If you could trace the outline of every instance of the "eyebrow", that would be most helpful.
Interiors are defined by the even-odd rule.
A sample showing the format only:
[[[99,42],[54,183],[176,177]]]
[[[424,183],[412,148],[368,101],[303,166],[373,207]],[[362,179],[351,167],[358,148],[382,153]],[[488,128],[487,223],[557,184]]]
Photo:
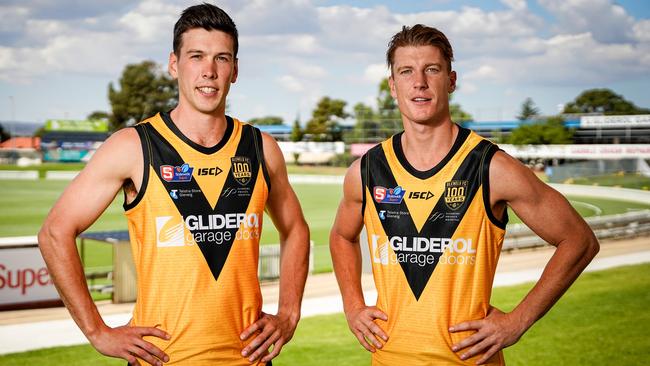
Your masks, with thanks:
[[[190,49],[186,51],[186,53],[191,54],[205,54],[206,52],[202,50],[198,49]],[[216,54],[219,56],[221,56],[226,55],[232,57],[233,57],[233,54],[230,52],[224,51],[226,52],[220,52]]]
[[[440,63],[429,63],[431,64],[426,64],[425,67],[436,66],[440,68],[442,68],[442,64]]]
[[[414,66],[410,65],[404,65],[402,66],[398,66],[396,69],[397,72],[399,72],[405,69],[411,69],[415,68]],[[440,63],[434,62],[436,63],[429,63],[424,65],[424,68],[429,68],[427,67],[435,66],[441,68],[442,68],[442,64]]]
[[[405,69],[411,69],[414,67],[409,65],[403,65],[405,66],[401,66],[397,67],[396,71],[399,72]]]

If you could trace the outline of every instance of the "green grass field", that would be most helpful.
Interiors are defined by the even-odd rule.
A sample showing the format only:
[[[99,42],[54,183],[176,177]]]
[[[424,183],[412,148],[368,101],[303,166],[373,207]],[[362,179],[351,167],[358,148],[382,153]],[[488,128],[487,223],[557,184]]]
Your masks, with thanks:
[[[0,188],[4,194],[3,203],[0,207],[0,237],[28,235],[36,235],[49,209],[69,182],[41,180],[36,181],[10,180],[0,180]],[[328,237],[342,193],[340,185],[332,184],[321,185],[295,184],[294,188],[302,205],[304,214],[309,225],[314,246],[314,268],[316,272],[331,271],[331,261],[328,246]],[[641,209],[650,208],[646,205],[591,197],[570,197],[571,202],[582,216],[605,215]],[[87,231],[126,230],[126,222],[122,207],[123,197],[119,193],[115,200],[95,224]],[[105,267],[112,265],[112,250],[110,245],[87,240],[86,267]],[[278,235],[269,217],[266,215],[261,244],[279,243]],[[300,167],[305,169],[294,172],[323,172],[313,167]],[[516,215],[510,213],[510,223],[520,222]]]
[[[645,190],[650,190],[650,177],[646,177],[639,174],[633,174],[629,173],[625,174],[621,173],[607,175],[590,177],[579,177],[570,179],[568,183],[575,184],[588,185],[612,186]]]
[[[531,328],[517,344],[505,350],[506,361],[510,365],[647,365],[650,358],[650,339],[646,331],[650,325],[650,313],[647,308],[650,300],[650,264],[614,268],[604,271],[583,274],[574,285],[547,315]],[[355,366],[369,364],[369,353],[363,349],[349,331],[343,314],[336,314],[301,319],[293,340],[285,346],[281,355],[274,361],[274,365],[302,366],[319,365]],[[103,357],[87,344],[83,346],[64,347],[0,356],[0,364],[9,366],[36,365],[124,365],[123,361]],[[521,300],[533,284],[526,284],[517,286],[497,288],[493,291],[492,304],[505,311],[509,311]]]

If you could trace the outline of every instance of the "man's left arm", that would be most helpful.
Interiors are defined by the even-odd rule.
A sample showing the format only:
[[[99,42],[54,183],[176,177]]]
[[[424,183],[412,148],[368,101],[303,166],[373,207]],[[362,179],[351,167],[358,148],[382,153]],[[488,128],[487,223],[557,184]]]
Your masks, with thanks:
[[[274,315],[263,313],[261,318],[246,329],[240,336],[243,341],[260,332],[242,351],[242,355],[248,358],[251,362],[262,357],[262,362],[268,362],[279,354],[283,345],[287,343],[292,337],[300,317],[301,302],[308,270],[309,242],[309,230],[303,215],[298,199],[289,183],[284,159],[277,143],[272,137],[266,134],[262,134],[265,159],[271,183],[271,188],[267,202],[266,209],[279,233],[281,249],[280,278],[278,313]],[[272,351],[265,355],[272,345]]]
[[[509,313],[504,313],[492,306],[484,319],[468,321],[450,327],[450,332],[476,330],[474,334],[452,346],[454,352],[465,349],[460,359],[466,359],[482,353],[483,355],[476,364],[483,364],[500,350],[517,342],[524,333],[554,305],[596,255],[599,249],[599,244],[593,232],[587,224],[562,195],[538,179],[530,169],[503,152],[497,152],[494,156],[489,168],[490,204],[495,211],[504,210],[506,202],[528,227],[548,243],[556,247],[539,280],[522,301]]]

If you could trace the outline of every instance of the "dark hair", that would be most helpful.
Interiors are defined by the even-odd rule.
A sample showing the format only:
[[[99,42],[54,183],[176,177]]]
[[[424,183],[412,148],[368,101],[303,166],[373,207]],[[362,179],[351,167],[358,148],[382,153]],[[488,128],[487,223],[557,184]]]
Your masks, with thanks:
[[[388,49],[386,54],[387,60],[387,64],[392,74],[392,68],[394,60],[394,54],[397,48],[411,46],[426,46],[428,45],[436,47],[441,51],[448,65],[448,71],[451,71],[451,63],[453,60],[453,50],[451,45],[445,34],[435,28],[422,25],[423,24],[417,24],[412,27],[404,26],[401,31],[394,35],[388,45]]]
[[[217,6],[206,3],[192,6],[185,9],[176,23],[174,27],[173,46],[174,53],[178,56],[182,45],[182,35],[187,31],[196,28],[202,28],[209,31],[214,30],[221,31],[231,36],[233,40],[234,50],[234,57],[237,58],[238,48],[238,32],[235,24],[228,14]]]

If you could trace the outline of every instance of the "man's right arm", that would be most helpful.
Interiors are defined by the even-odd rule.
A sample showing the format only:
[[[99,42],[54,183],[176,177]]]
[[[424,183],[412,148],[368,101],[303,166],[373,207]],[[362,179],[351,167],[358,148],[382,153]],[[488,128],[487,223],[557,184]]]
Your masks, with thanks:
[[[343,197],[338,209],[334,225],[330,233],[330,248],[334,269],[342,296],[345,314],[350,329],[357,338],[361,345],[371,352],[375,352],[375,348],[382,348],[382,343],[379,339],[387,341],[388,337],[384,331],[375,323],[374,319],[387,320],[387,315],[374,306],[366,306],[361,285],[361,259],[359,235],[363,225],[363,218],[361,213],[363,192],[360,171],[360,158],[351,165],[345,176]]]
[[[143,171],[142,150],[136,130],[131,128],[116,132],[100,147],[86,166],[64,191],[49,213],[38,235],[40,249],[54,283],[71,315],[84,334],[98,351],[104,355],[122,358],[135,365],[138,357],[152,364],[161,364],[159,360],[168,360],[168,356],[159,349],[142,339],[143,336],[155,336],[165,339],[169,337],[164,331],[155,328],[135,327],[128,326],[111,328],[104,323],[88,291],[84,272],[76,246],[76,237],[95,222],[113,200],[126,180],[130,179],[139,187]]]

